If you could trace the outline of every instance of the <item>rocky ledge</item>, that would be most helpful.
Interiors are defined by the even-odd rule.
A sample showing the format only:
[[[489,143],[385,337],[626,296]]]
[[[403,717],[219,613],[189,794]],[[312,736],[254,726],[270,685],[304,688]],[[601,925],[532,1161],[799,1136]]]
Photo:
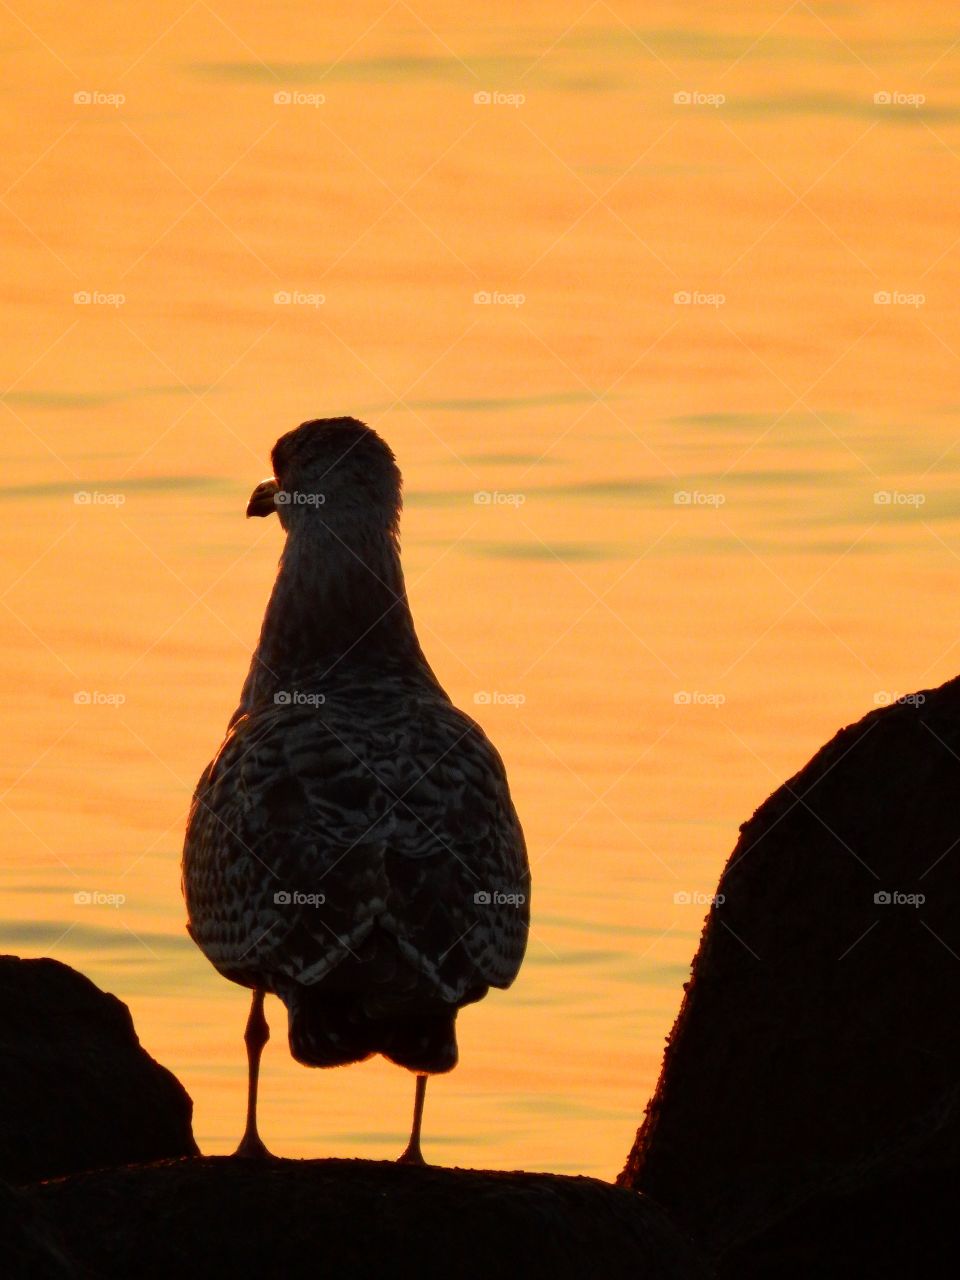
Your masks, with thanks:
[[[35,1259],[37,1222],[46,1222],[49,1233],[43,1258],[67,1258],[71,1269],[24,1270],[18,1274],[96,1280],[158,1280],[227,1277],[231,1280],[263,1280],[267,1276],[316,1274],[375,1280],[390,1275],[463,1280],[518,1277],[528,1280],[580,1280],[594,1276],[614,1280],[705,1280],[710,1274],[690,1244],[658,1206],[640,1194],[584,1177],[404,1166],[361,1160],[276,1160],[265,1164],[223,1157],[172,1160],[74,1175],[21,1188],[17,1194],[31,1218]]]

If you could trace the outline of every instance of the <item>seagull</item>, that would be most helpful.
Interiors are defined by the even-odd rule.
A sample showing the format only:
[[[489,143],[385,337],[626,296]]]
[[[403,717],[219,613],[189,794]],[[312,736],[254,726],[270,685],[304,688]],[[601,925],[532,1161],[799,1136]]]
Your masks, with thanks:
[[[304,1066],[333,1067],[380,1055],[416,1074],[413,1123],[402,1163],[423,1164],[420,1140],[427,1076],[452,1070],[458,1058],[455,1024],[459,1009],[514,981],[524,956],[529,923],[530,877],[525,845],[501,758],[478,724],[454,705],[429,666],[415,632],[400,560],[401,475],[392,451],[375,431],[351,417],[308,420],[279,439],[272,452],[273,474],[253,489],[246,516],[277,515],[287,537],[256,650],[225,739],[198,782],[188,818],[182,866],[189,935],[221,975],[253,991],[245,1033],[248,1067],[247,1119],[236,1157],[270,1158],[256,1126],[260,1059],[269,1035],[263,999],[270,992],[286,1004],[291,1055]]]

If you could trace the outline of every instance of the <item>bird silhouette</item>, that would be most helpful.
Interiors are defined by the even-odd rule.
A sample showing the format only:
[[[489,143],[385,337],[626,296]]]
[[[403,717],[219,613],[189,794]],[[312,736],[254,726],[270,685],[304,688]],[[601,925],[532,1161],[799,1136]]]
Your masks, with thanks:
[[[379,1054],[417,1074],[413,1124],[402,1162],[421,1163],[420,1134],[427,1075],[451,1070],[457,1062],[456,1017],[460,1008],[512,983],[524,956],[529,918],[530,880],[524,841],[500,757],[476,722],[453,705],[426,661],[414,628],[399,556],[401,477],[392,451],[373,430],[351,417],[308,421],[279,439],[272,452],[273,475],[254,489],[247,516],[278,515],[287,537],[256,650],[226,737],[198,783],[189,815],[183,858],[183,885],[190,935],[219,973],[253,991],[245,1038],[248,1060],[247,1124],[236,1155],[266,1158],[256,1116],[260,1056],[270,1033],[264,1015],[264,994],[276,994],[287,1007],[290,1053],[305,1066],[334,1067]]]

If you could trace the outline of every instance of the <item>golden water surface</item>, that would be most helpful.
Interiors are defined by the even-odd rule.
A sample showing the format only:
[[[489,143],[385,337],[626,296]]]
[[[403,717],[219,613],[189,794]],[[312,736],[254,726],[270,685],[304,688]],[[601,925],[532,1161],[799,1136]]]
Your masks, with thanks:
[[[958,669],[960,398],[960,48],[949,8],[935,4],[418,3],[23,4],[4,5],[0,230],[3,258],[2,580],[4,951],[69,962],[129,1004],[144,1046],[186,1083],[203,1149],[228,1152],[242,1129],[246,992],[219,977],[185,935],[178,862],[188,798],[236,703],[282,543],[278,523],[242,518],[275,437],[307,417],[355,413],[386,435],[405,471],[404,559],[424,649],[453,698],[477,717],[504,755],[531,852],[536,891],[528,957],[516,986],[463,1013],[460,1067],[428,1090],[425,1151],[438,1162],[616,1174],[652,1089],[707,906],[741,821],[836,730],[883,700],[949,679]],[[395,1156],[405,1139],[413,1079],[381,1060],[333,1072],[308,1071],[289,1060],[280,1005],[271,999],[261,1114],[264,1138],[279,1154]]]

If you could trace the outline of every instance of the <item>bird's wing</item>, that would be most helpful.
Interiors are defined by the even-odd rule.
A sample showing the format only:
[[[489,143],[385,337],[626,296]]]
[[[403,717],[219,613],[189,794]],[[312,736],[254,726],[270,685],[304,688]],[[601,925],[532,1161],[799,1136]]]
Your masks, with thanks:
[[[192,935],[211,961],[228,976],[255,986],[258,974],[283,975],[303,983],[319,982],[348,958],[363,960],[365,944],[376,924],[396,938],[401,955],[447,1000],[459,1002],[489,985],[508,986],[515,976],[525,950],[529,905],[529,881],[522,835],[510,798],[501,760],[475,722],[439,700],[427,706],[412,700],[383,720],[362,724],[328,706],[322,714],[286,707],[238,724],[199,786],[188,830],[185,877]]]
[[[478,724],[446,702],[441,710],[433,706],[418,717],[411,716],[408,742],[397,781],[396,830],[390,839],[387,864],[391,893],[384,921],[412,962],[441,981],[464,991],[479,982],[500,987],[508,987],[517,974],[525,951],[529,921],[530,880],[522,831],[511,800],[502,761]]]
[[[184,859],[184,885],[191,935],[214,965],[235,981],[268,985],[271,974],[316,981],[361,945],[383,908],[387,887],[383,870],[385,847],[393,826],[386,795],[352,751],[319,723],[315,714],[296,708],[282,708],[238,721],[198,786],[189,820]]]

